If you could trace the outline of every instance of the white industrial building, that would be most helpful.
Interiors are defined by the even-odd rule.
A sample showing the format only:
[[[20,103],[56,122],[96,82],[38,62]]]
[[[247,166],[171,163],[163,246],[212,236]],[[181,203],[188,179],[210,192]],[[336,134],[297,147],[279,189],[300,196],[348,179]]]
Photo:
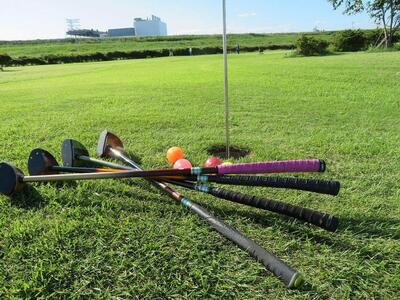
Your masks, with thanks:
[[[152,15],[151,18],[144,19],[140,18],[135,18],[134,21],[134,25],[136,36],[163,36],[167,35],[167,27],[166,23],[162,22],[160,18],[156,16]]]
[[[140,18],[134,18],[134,24],[133,28],[121,28],[109,29],[107,33],[107,37],[124,37],[139,36],[137,37],[146,36],[163,36],[167,35],[167,27],[166,23],[162,22],[160,18],[156,16],[152,15],[151,18],[144,19]]]

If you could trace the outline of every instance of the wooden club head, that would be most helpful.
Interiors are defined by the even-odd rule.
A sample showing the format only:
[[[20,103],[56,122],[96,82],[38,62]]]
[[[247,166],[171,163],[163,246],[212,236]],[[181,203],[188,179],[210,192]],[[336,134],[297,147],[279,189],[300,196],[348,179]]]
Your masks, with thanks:
[[[110,149],[114,149],[119,151],[124,152],[124,147],[122,142],[120,138],[114,134],[106,130],[104,130],[100,135],[98,142],[97,151],[98,156],[103,157],[107,157],[116,158],[114,154]]]
[[[39,148],[32,150],[29,156],[28,163],[28,170],[30,175],[47,175],[58,174],[58,172],[57,171],[53,171],[50,169],[54,166],[60,166],[54,157],[54,156],[47,151]]]
[[[24,175],[22,171],[13,165],[8,163],[0,163],[0,193],[7,196],[11,196],[16,193],[22,190],[24,184],[23,183],[23,179]]]
[[[91,164],[87,162],[83,161],[79,159],[80,156],[84,156],[89,157],[89,153],[85,147],[79,142],[75,140],[69,139],[68,139],[63,142],[61,151],[62,153],[62,159],[64,166],[71,167],[81,167],[90,166]]]

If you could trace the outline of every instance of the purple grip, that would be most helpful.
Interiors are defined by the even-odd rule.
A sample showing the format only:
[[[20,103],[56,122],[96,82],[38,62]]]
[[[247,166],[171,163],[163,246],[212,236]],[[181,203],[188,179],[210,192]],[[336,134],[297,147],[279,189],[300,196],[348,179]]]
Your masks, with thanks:
[[[253,174],[276,173],[306,172],[325,172],[325,163],[323,160],[313,159],[311,160],[299,160],[279,161],[275,161],[252,163],[245,163],[239,164],[218,166],[218,175],[229,174]]]

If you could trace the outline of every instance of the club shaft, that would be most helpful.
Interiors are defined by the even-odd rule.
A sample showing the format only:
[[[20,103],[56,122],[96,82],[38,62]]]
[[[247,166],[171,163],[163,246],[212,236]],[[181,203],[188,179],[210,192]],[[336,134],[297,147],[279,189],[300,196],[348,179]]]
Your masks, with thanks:
[[[45,175],[29,176],[25,176],[23,180],[25,182],[50,182],[61,181],[84,180],[111,179],[124,178],[147,177],[166,176],[170,176],[179,175],[182,173],[186,174],[188,171],[190,174],[190,169],[184,170],[171,169],[161,170],[150,170],[146,171],[142,170],[122,170],[119,172],[88,173],[78,174],[67,174]]]
[[[101,160],[86,156],[80,156],[76,159],[82,160],[88,162],[94,163],[102,166],[116,169],[127,170],[132,170],[132,168],[124,166],[123,166],[113,163]]]
[[[67,181],[88,180],[111,179],[123,178],[140,177],[138,172],[129,171],[125,171],[121,170],[120,172],[109,172],[87,173],[80,173],[64,174],[46,175],[26,176],[23,178],[23,182],[52,182]]]
[[[231,227],[212,215],[206,210],[174,190],[166,184],[162,182],[149,180],[154,184],[169,195],[173,199],[177,200],[183,205],[198,215],[208,223],[212,228],[244,250],[261,263],[276,276],[282,280],[286,285],[288,287],[298,287],[302,282],[302,276],[295,270],[290,267],[284,262],[271,253],[264,249],[253,241],[235,229]],[[122,160],[138,170],[143,170],[140,165],[130,159],[123,153],[117,150],[113,153]]]
[[[114,173],[117,172],[121,172],[120,168],[119,170],[107,168],[97,168],[77,167],[73,167],[57,166],[53,166],[49,168],[51,169],[49,170],[58,172],[77,173],[89,173],[106,172],[110,172]]]

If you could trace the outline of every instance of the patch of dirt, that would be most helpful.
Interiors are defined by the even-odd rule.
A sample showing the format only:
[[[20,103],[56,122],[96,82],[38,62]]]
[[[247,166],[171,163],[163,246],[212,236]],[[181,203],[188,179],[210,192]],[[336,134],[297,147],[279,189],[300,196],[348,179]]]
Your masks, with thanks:
[[[230,157],[236,159],[248,156],[251,152],[250,149],[246,148],[239,147],[234,145],[231,145],[229,149],[230,149]],[[222,144],[218,144],[220,145],[213,145],[208,148],[207,149],[208,154],[225,159],[226,157],[226,146]]]

